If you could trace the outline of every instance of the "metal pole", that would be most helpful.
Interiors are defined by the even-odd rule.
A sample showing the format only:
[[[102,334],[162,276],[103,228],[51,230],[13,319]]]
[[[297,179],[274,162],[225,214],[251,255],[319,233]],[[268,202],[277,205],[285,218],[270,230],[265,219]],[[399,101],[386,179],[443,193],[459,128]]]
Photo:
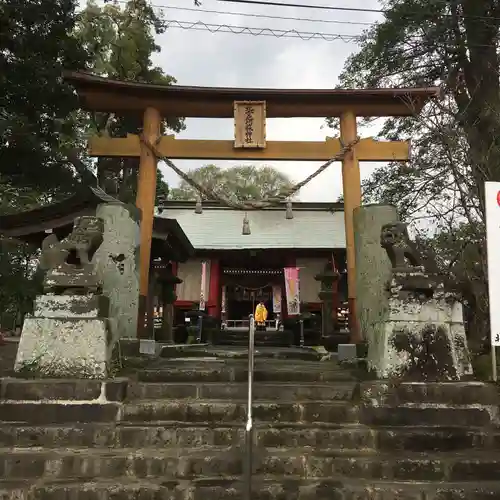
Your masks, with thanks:
[[[254,367],[254,357],[255,323],[255,319],[253,314],[251,314],[249,324],[249,337],[248,360],[248,388],[247,411],[247,418],[245,432],[246,452],[245,483],[245,500],[251,500],[252,496],[253,453],[253,414],[252,410],[253,404],[253,389]]]
[[[303,319],[301,319],[299,320],[300,326],[300,346],[303,347],[305,343],[304,332],[304,323]]]
[[[200,315],[199,320],[199,326],[197,338],[197,343],[200,344],[201,344],[202,340],[202,336],[203,320],[203,316]]]
[[[496,346],[492,344],[491,348],[491,352],[492,370],[492,380],[497,383],[497,369],[496,350]]]

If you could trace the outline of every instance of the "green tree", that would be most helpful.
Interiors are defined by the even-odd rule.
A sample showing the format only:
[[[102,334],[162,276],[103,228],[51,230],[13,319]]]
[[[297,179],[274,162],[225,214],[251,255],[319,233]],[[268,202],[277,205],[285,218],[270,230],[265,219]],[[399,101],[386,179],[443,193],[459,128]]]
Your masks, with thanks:
[[[168,85],[176,82],[175,78],[167,74],[152,62],[152,56],[161,50],[155,42],[155,36],[164,32],[166,27],[162,14],[154,9],[150,2],[143,0],[131,0],[122,5],[122,2],[110,2],[100,6],[93,0],[89,0],[85,9],[80,14],[74,34],[76,38],[93,56],[89,70],[95,74],[115,79]],[[117,185],[119,198],[129,202],[134,201],[137,183],[138,159],[100,158],[97,162],[97,174],[99,185],[108,189],[110,183]],[[140,133],[142,125],[142,116],[119,116],[114,113],[93,113],[89,121],[87,114],[79,113],[85,136],[97,133],[117,137]],[[162,134],[168,129],[178,132],[184,128],[183,119],[168,119],[162,123]],[[163,197],[169,188],[164,181],[162,175],[158,172],[157,187],[157,194]]]
[[[416,228],[422,232],[423,242],[432,249],[441,263],[455,278],[464,300],[471,310],[469,333],[476,348],[484,344],[489,334],[487,309],[486,254],[484,240],[484,181],[500,179],[500,115],[499,62],[497,52],[499,47],[500,3],[496,0],[440,0],[434,3],[417,0],[387,0],[385,18],[366,32],[359,51],[348,60],[340,81],[346,87],[409,86],[440,85],[443,99],[426,107],[420,117],[387,120],[380,136],[391,139],[412,137],[412,161],[406,164],[393,163],[376,171],[364,186],[365,199],[393,203],[399,207],[402,217],[417,223]]]
[[[290,188],[293,184],[286,175],[269,166],[260,168],[252,165],[240,166],[224,169],[214,165],[207,165],[188,172],[189,176],[199,184],[212,191],[217,195],[239,201],[261,200],[278,196],[284,188]],[[178,188],[171,189],[170,199],[177,200],[197,200],[198,193],[187,182],[183,180]]]
[[[51,0],[42,2],[34,0],[1,0],[0,7],[0,215],[36,207],[71,192],[80,181],[90,182],[93,176],[87,168],[77,170],[82,165],[80,161],[75,165],[70,157],[68,146],[75,140],[78,131],[75,122],[66,120],[79,106],[73,90],[60,79],[63,69],[81,70],[86,68],[88,55],[82,46],[70,35],[76,20],[74,0]],[[10,240],[0,239],[0,322],[11,329],[16,320],[29,310],[38,283],[32,259],[37,250]]]
[[[76,109],[78,104],[72,89],[61,80],[61,74],[64,69],[75,70],[85,69],[88,56],[85,50],[70,34],[76,24],[75,1],[71,0],[2,0],[0,6],[0,175],[14,186],[30,186],[36,189],[55,192],[71,188],[75,183],[75,168],[66,155],[64,146],[76,133],[75,124],[65,119]]]
[[[12,329],[20,323],[25,314],[32,311],[32,306],[35,296],[42,292],[42,278],[43,274],[37,267],[38,249],[32,246],[5,239],[0,238],[0,327]]]
[[[39,252],[37,248],[31,245],[5,238],[0,235],[0,329],[4,328],[9,330],[20,324],[26,313],[31,311],[33,299],[37,293],[41,293],[42,273],[37,270],[37,259]],[[5,178],[0,175],[0,215],[18,212],[31,209],[50,202],[52,195],[45,192],[41,193],[28,186],[22,187],[13,184]]]
[[[150,3],[143,0],[128,1],[122,9],[117,1],[99,8],[95,2],[90,2],[80,15],[75,14],[76,0],[0,0],[0,214],[25,210],[54,201],[54,197],[64,197],[73,192],[80,183],[96,185],[98,180],[107,187],[118,182],[119,194],[124,201],[134,202],[137,182],[137,162],[132,160],[99,160],[96,177],[94,163],[83,154],[88,135],[99,131],[117,136],[137,132],[141,125],[141,118],[127,118],[113,115],[89,114],[79,110],[75,93],[61,78],[63,70],[89,70],[101,75],[119,79],[171,84],[174,79],[152,64],[151,55],[160,50],[153,38],[166,28],[161,16],[154,12]],[[27,280],[31,279],[31,268],[28,264],[33,256],[32,249],[2,240],[0,248],[0,308],[10,312],[16,303],[20,312],[24,310],[22,297],[30,295]],[[159,171],[157,179],[157,196],[163,198],[168,195],[168,187]],[[174,130],[183,128],[182,119],[163,124]]]

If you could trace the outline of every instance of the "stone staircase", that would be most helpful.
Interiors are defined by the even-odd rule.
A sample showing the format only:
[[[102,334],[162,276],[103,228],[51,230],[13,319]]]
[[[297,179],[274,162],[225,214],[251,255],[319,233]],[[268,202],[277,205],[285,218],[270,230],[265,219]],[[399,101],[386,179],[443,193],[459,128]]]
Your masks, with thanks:
[[[105,384],[95,381],[65,381],[2,379],[0,397],[0,463],[2,500],[223,500],[243,498],[245,400],[247,372],[244,359],[206,362],[198,360],[179,361],[164,359],[139,372],[135,380],[116,379]],[[402,384],[393,387],[375,382],[357,382],[351,373],[330,361],[321,362],[257,359],[255,377],[255,442],[253,487],[255,500],[480,500],[500,498],[500,433],[498,423],[498,392],[496,386],[478,383],[456,384]]]
[[[280,331],[269,330],[265,331],[255,331],[255,345],[258,347],[287,347],[293,345],[293,337],[291,331]],[[216,343],[219,345],[232,346],[248,346],[249,338],[249,334],[248,330],[235,328],[227,328],[218,332]]]

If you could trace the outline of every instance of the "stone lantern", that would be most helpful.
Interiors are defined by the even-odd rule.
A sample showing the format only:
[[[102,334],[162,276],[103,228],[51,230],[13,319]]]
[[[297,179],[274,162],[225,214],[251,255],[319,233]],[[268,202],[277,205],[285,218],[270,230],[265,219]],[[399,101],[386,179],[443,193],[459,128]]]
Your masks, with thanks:
[[[159,297],[162,308],[162,324],[157,340],[169,343],[174,343],[173,330],[173,305],[177,298],[174,287],[184,281],[173,274],[171,263],[166,264],[162,262],[155,265],[155,273],[156,281],[159,287]]]
[[[340,273],[334,268],[334,264],[332,260],[329,260],[325,266],[323,272],[315,276],[314,279],[320,282],[321,286],[318,296],[322,303],[322,335],[327,336],[332,335],[338,331],[338,310],[339,306],[338,293],[338,284],[340,277]]]

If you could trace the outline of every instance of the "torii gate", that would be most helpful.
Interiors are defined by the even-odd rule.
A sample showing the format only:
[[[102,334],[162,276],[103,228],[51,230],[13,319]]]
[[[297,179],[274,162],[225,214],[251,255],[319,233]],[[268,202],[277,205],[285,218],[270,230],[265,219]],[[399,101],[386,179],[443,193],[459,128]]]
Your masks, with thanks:
[[[140,292],[138,334],[143,330],[148,284],[156,186],[157,154],[170,159],[327,161],[340,153],[347,144],[354,144],[342,158],[342,173],[345,221],[351,342],[356,343],[362,340],[356,319],[356,285],[353,210],[361,205],[360,161],[408,161],[411,145],[406,141],[379,142],[372,138],[362,139],[357,142],[357,117],[409,116],[420,112],[425,103],[439,94],[438,88],[337,90],[297,90],[222,88],[172,86],[119,81],[103,78],[85,73],[65,73],[65,79],[76,88],[84,108],[98,112],[143,115],[143,138],[132,134],[124,138],[92,137],[89,146],[89,155],[99,157],[140,157],[136,206],[142,210],[140,258]],[[340,117],[340,138],[328,138],[324,141],[265,141],[266,118],[321,117]],[[159,137],[161,120],[166,117],[235,118],[235,140],[179,140],[172,136]]]

